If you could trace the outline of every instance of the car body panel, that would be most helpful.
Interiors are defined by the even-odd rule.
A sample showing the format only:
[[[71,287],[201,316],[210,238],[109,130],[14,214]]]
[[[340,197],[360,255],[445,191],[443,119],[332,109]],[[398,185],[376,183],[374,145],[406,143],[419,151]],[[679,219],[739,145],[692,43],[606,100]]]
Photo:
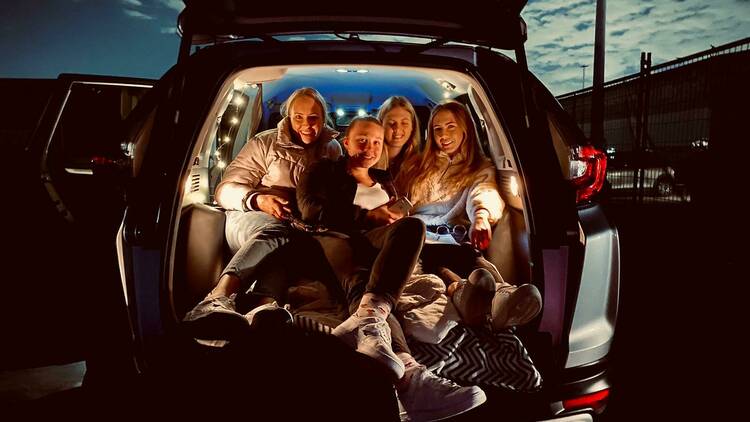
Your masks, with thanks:
[[[187,0],[185,8],[178,20],[181,33],[188,36],[192,44],[214,42],[218,39],[230,39],[253,37],[266,37],[270,35],[351,32],[365,32],[374,34],[405,35],[444,39],[507,49],[511,49],[525,42],[525,25],[519,16],[525,4],[526,0],[509,0],[481,2],[465,8],[452,8],[434,7],[433,3],[411,4],[407,8],[399,1],[387,0],[375,7],[369,4],[331,1],[320,3],[264,3],[230,0],[220,2],[201,0]]]

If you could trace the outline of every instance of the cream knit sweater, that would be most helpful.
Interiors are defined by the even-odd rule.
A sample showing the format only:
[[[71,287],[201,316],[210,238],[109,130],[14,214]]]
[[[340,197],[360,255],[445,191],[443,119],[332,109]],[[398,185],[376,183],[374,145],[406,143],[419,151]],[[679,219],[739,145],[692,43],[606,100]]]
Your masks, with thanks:
[[[411,215],[420,219],[428,226],[446,224],[454,225],[459,224],[466,225],[474,223],[476,212],[481,209],[486,210],[489,222],[493,224],[501,217],[505,205],[498,192],[494,167],[488,160],[473,177],[470,184],[462,190],[454,191],[442,183],[446,177],[459,171],[465,163],[465,157],[459,153],[451,159],[442,150],[438,155],[437,165],[440,169],[429,177],[414,180],[414,193],[411,199],[415,206]]]

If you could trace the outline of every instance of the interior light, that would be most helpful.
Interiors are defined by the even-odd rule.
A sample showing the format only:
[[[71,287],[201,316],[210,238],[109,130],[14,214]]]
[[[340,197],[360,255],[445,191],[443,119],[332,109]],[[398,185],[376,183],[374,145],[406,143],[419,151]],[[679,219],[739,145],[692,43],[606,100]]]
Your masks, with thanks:
[[[337,71],[335,72],[342,73],[347,73],[348,71],[347,69],[343,68],[339,68],[335,70]]]
[[[239,123],[239,121],[237,117],[232,117],[230,120],[230,124],[235,125],[238,123]]]
[[[518,181],[516,177],[517,176],[511,176],[510,181],[510,190],[512,194],[513,195],[517,197],[519,196],[520,188]]]
[[[239,106],[243,105],[244,103],[244,99],[243,97],[238,95],[232,101],[234,105]]]
[[[355,72],[360,73],[367,73],[370,71],[366,69],[359,69]]]
[[[223,139],[224,144],[225,143],[229,143],[231,140],[229,136],[225,136]]]
[[[342,108],[338,108],[336,111],[337,116],[342,117],[346,114]]]
[[[214,154],[215,156],[219,157],[221,155],[221,151],[220,150],[216,150]]]
[[[258,85],[254,83],[252,85],[251,83],[251,88],[255,89],[256,87],[257,89]]]
[[[223,169],[226,167],[226,163],[225,162],[220,160],[219,162],[218,160],[217,166],[218,168]]]
[[[451,92],[445,91],[443,93],[443,98],[447,99],[450,98],[451,94],[449,93]]]
[[[446,90],[450,91],[455,90],[456,86],[450,82],[445,80],[440,82],[441,86]]]
[[[359,117],[363,117],[366,116],[366,111],[363,109],[359,109],[357,113]]]

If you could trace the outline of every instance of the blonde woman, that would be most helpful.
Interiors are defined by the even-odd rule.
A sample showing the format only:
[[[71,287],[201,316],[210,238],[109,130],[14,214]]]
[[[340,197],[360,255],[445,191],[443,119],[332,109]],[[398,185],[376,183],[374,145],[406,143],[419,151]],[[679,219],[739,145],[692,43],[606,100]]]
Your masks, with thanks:
[[[298,213],[295,203],[295,190],[301,174],[313,163],[324,158],[336,160],[344,153],[336,138],[340,134],[331,128],[325,99],[317,90],[307,87],[298,89],[291,94],[281,107],[283,118],[275,128],[261,132],[248,141],[226,170],[216,192],[216,200],[226,211],[226,240],[234,256],[222,273],[214,289],[183,318],[197,338],[225,338],[243,330],[249,323],[238,311],[234,299],[238,292],[252,287],[255,272],[265,257],[289,242],[296,233],[287,220]],[[263,297],[262,301],[271,302],[275,292],[254,290],[255,297]]]
[[[375,168],[388,170],[392,178],[396,177],[406,157],[408,157],[417,152],[421,141],[419,122],[414,107],[406,97],[400,96],[391,96],[379,107],[377,118],[382,124],[385,130],[384,137],[385,144],[383,153]]]
[[[422,220],[431,232],[451,232],[457,237],[468,230],[468,240],[460,245],[426,244],[421,255],[424,272],[438,273],[448,285],[448,293],[462,318],[467,325],[482,325],[488,322],[497,330],[527,323],[541,311],[541,296],[537,288],[530,284],[515,286],[505,283],[494,265],[482,257],[481,251],[488,248],[492,235],[492,227],[502,215],[504,204],[497,190],[494,165],[481,154],[473,122],[468,111],[461,103],[451,101],[435,107],[429,117],[427,141],[423,153],[408,155],[396,180],[402,191],[406,192],[414,205],[412,215]],[[455,274],[469,275],[465,281]]]

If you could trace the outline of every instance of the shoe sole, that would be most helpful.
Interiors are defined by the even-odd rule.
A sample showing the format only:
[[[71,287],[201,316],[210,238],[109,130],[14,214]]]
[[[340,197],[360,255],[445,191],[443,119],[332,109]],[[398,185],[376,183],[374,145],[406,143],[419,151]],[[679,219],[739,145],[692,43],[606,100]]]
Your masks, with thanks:
[[[526,324],[538,315],[542,308],[541,301],[541,296],[538,290],[532,285],[527,284],[519,286],[517,290],[511,294],[506,304],[507,308],[503,315],[514,315],[509,317],[492,319],[492,325],[495,330],[502,330],[514,326],[518,326]],[[495,321],[505,319],[504,323],[500,323]]]
[[[486,316],[490,313],[495,289],[495,284],[494,279],[489,271],[485,270],[489,276],[487,277],[480,277],[473,283],[467,280],[463,282],[464,284],[460,292],[456,292],[451,298],[453,305],[460,317],[463,323],[468,326],[476,326],[483,325],[486,321]],[[460,296],[465,303],[472,303],[476,302],[479,306],[474,306],[483,313],[469,316],[468,313],[462,313],[455,299]]]
[[[477,388],[474,392],[469,400],[451,404],[447,406],[439,408],[433,408],[423,411],[407,412],[408,417],[411,422],[420,422],[444,420],[467,412],[481,405],[486,402],[486,395],[483,390]]]

